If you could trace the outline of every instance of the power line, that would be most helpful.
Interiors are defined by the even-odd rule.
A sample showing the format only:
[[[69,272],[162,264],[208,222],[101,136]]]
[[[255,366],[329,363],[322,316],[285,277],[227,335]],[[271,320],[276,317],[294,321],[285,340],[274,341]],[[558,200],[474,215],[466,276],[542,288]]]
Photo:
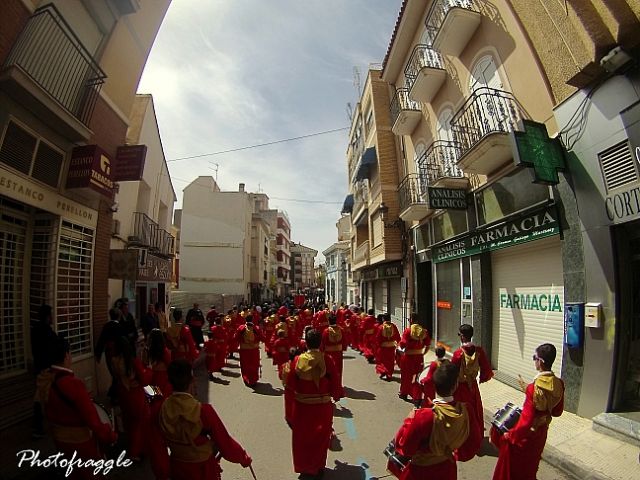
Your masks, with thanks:
[[[210,156],[214,156],[250,149],[266,146],[282,143],[303,139],[351,129],[348,127],[344,127],[342,128],[334,129],[300,136],[288,138],[270,142],[246,146],[220,151],[196,155],[182,157],[166,160],[168,162],[172,162],[203,157]]]

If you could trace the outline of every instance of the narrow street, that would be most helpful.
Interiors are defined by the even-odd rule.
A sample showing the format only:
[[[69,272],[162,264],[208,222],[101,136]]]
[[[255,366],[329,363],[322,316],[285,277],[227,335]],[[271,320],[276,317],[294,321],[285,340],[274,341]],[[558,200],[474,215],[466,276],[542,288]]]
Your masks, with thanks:
[[[324,480],[356,480],[392,478],[386,468],[386,458],[382,452],[412,406],[397,397],[399,374],[397,370],[391,382],[380,381],[373,369],[359,353],[349,349],[345,354],[345,389],[348,396],[339,402],[334,415],[334,428],[339,441],[334,443],[328,457]],[[238,360],[230,360],[223,376],[217,374],[217,382],[206,382],[203,369],[198,370],[198,393],[202,401],[208,399],[219,413],[231,435],[245,447],[253,459],[253,466],[258,480],[298,478],[293,472],[291,456],[291,435],[283,417],[283,390],[275,369],[262,352],[262,378],[255,392],[244,386],[240,378]],[[482,451],[483,456],[458,465],[459,480],[491,479],[497,452],[488,444]],[[223,479],[250,480],[250,470],[222,461]],[[538,480],[571,479],[567,475],[543,462],[538,473]]]

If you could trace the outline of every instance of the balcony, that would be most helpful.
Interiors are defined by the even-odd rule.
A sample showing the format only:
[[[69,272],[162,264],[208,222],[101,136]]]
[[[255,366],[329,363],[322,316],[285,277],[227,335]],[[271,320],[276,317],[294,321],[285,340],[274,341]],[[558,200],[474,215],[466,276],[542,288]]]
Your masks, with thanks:
[[[473,36],[481,21],[481,15],[476,4],[476,0],[434,0],[425,21],[429,44],[436,50],[446,55],[459,56]]]
[[[460,146],[460,156],[458,160],[458,167],[467,173],[488,175],[497,170],[513,157],[509,133],[520,128],[516,126],[525,116],[511,93],[485,87],[480,87],[474,91],[452,118],[451,125],[455,137]]]
[[[409,97],[416,102],[430,102],[436,94],[446,79],[447,73],[444,67],[441,54],[426,45],[417,45],[414,49],[405,68],[405,76],[410,82],[411,86],[409,92]]]
[[[408,89],[404,88],[399,88],[396,92],[390,106],[392,130],[394,134],[399,136],[404,135],[409,135],[412,133],[422,117],[422,113],[417,102],[410,99],[408,93]]]
[[[132,234],[128,236],[128,247],[141,247],[146,248],[154,254],[166,257],[170,257],[174,256],[175,239],[171,234],[161,228],[148,216],[141,212],[134,212]]]
[[[427,177],[423,174],[408,174],[401,182],[398,188],[400,207],[400,217],[404,222],[418,221],[422,219],[433,212],[426,201]]]
[[[437,140],[430,145],[429,147],[417,161],[418,168],[421,173],[426,176],[428,186],[436,187],[455,188],[467,189],[469,185],[469,180],[458,167],[457,163],[460,156],[460,147],[456,142]]]
[[[0,73],[0,88],[12,96],[15,100],[31,110],[46,123],[70,140],[77,141],[87,141],[92,134],[89,125],[99,93],[106,76],[58,11],[51,3],[36,10],[29,20],[15,43],[6,60]]]
[[[355,269],[361,268],[368,265],[370,252],[368,239],[356,247],[353,256],[353,264],[352,268]]]
[[[354,192],[353,197],[354,199],[354,203],[352,211],[352,218],[354,221],[354,223],[361,217],[363,213],[367,211],[370,197],[369,192],[369,183],[367,179],[357,182],[354,186]]]

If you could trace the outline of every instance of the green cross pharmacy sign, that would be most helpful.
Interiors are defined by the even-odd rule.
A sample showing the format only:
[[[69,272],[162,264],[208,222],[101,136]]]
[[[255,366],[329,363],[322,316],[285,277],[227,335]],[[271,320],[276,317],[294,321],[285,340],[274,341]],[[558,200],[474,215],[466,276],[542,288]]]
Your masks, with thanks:
[[[558,138],[550,139],[544,124],[523,119],[524,131],[515,131],[511,133],[512,147],[515,165],[533,168],[534,184],[556,185],[559,183],[558,171],[564,171],[566,166],[563,149]]]

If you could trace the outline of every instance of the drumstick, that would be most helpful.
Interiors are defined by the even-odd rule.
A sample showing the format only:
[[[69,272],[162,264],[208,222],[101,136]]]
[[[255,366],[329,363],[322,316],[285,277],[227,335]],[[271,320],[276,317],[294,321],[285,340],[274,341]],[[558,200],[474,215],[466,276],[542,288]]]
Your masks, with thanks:
[[[257,478],[253,469],[252,465],[249,465],[249,468],[254,480],[257,480]]]

